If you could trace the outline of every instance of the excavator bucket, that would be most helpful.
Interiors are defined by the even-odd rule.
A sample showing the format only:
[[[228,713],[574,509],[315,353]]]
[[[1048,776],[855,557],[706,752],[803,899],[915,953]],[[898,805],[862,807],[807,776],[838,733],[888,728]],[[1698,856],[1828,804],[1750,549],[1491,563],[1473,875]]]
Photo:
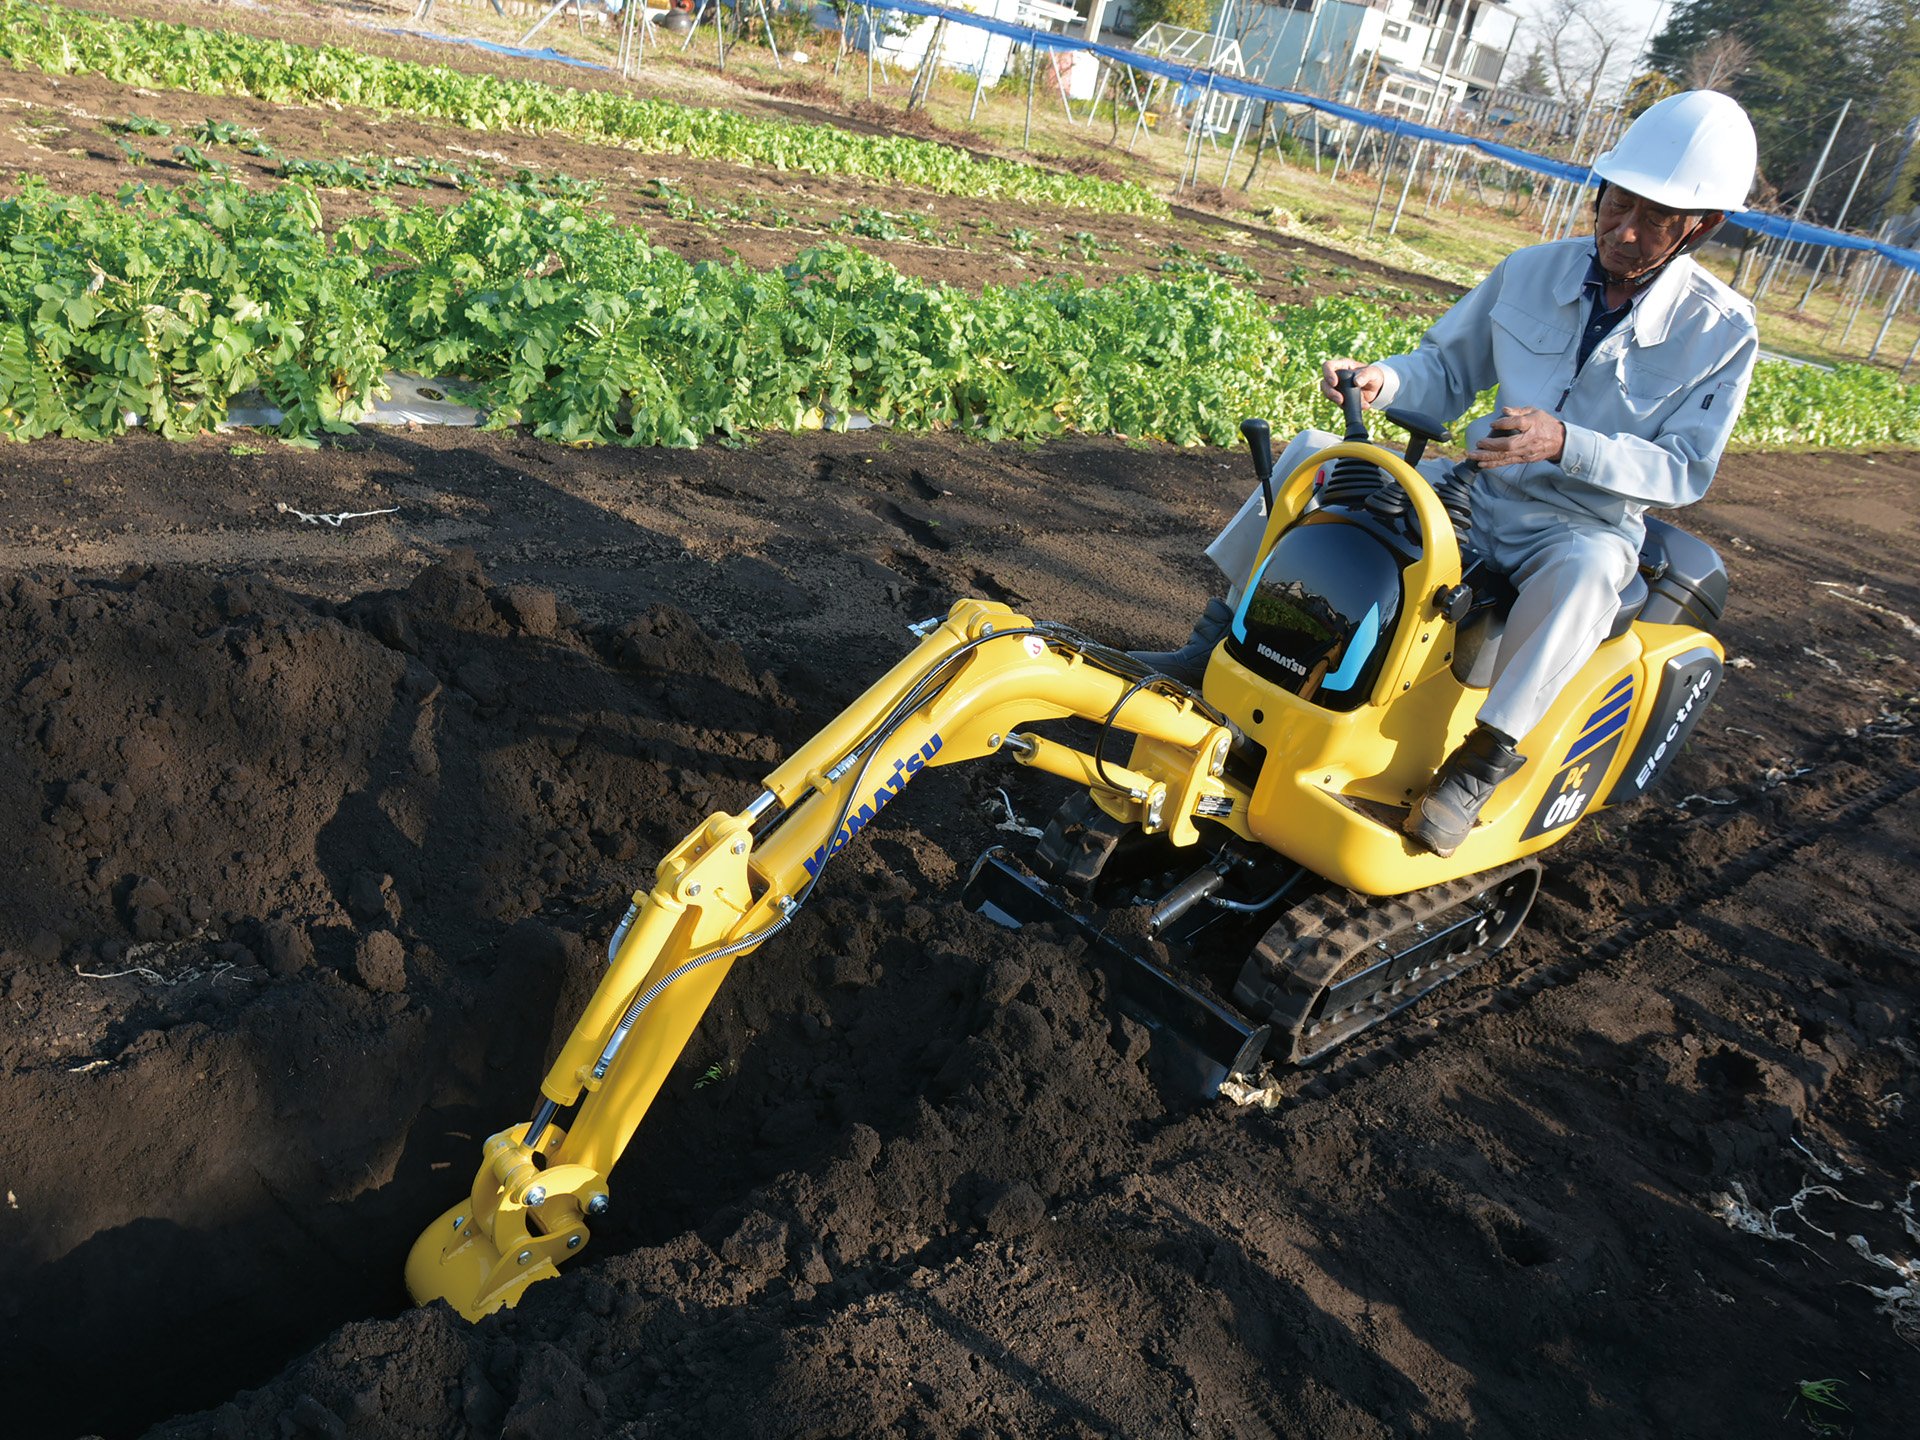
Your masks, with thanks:
[[[1251,1023],[1199,989],[1118,941],[1060,890],[1025,871],[997,847],[980,856],[963,892],[968,906],[997,923],[1016,930],[1035,923],[1054,924],[1084,939],[1091,957],[1109,977],[1122,1012],[1149,1030],[1165,1081],[1175,1093],[1199,1100],[1213,1100],[1226,1079],[1247,1074],[1260,1062],[1271,1027]]]

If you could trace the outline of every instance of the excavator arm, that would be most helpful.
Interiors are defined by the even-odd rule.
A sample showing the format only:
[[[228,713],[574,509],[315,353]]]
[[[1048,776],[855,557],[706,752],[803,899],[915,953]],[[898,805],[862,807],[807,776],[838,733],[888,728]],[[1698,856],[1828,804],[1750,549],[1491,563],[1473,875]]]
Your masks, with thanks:
[[[1185,846],[1195,843],[1203,815],[1245,836],[1248,793],[1223,774],[1232,736],[1223,719],[1184,688],[1147,676],[1126,657],[990,602],[963,599],[943,620],[916,627],[922,643],[765,779],[763,792],[741,812],[711,816],[661,861],[653,889],[637,893],[609,948],[609,967],[541,1084],[541,1099],[531,1119],[489,1138],[469,1196],[434,1222],[409,1253],[405,1279],[417,1303],[443,1297],[470,1321],[508,1305],[587,1243],[590,1222],[610,1204],[610,1174],[733,964],[784,929],[807,899],[827,863],[924,769],[1006,752],[1018,761],[1085,785],[1107,813]],[[1014,727],[1073,717],[1099,723],[1103,741],[1092,753]],[[1103,743],[1112,730],[1135,737],[1126,764],[1106,760]],[[577,1106],[566,1129],[555,1122],[564,1110]]]

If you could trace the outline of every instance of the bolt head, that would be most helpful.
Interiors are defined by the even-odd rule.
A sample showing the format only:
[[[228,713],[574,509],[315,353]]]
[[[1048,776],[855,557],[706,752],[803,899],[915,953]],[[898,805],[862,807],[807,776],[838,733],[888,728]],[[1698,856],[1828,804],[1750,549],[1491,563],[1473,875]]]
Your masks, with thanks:
[[[568,1238],[567,1247],[570,1251],[578,1248],[582,1242],[582,1237],[576,1234]]]
[[[696,896],[701,893],[702,887],[700,883],[696,881],[687,885],[685,893],[689,896]]]
[[[586,1206],[586,1214],[596,1216],[606,1213],[609,1208],[609,1198],[605,1193],[590,1196]]]
[[[745,837],[735,838],[735,840],[732,845],[732,853],[736,855],[744,855],[748,849],[748,842]]]
[[[529,1263],[533,1257],[533,1253],[530,1249],[521,1251],[516,1258],[518,1264],[525,1265]]]
[[[530,1208],[537,1208],[545,1204],[549,1194],[543,1185],[533,1185],[525,1193],[523,1201],[524,1205]]]
[[[453,1223],[453,1227],[456,1231],[461,1230],[465,1223],[466,1217],[462,1215],[454,1218]]]

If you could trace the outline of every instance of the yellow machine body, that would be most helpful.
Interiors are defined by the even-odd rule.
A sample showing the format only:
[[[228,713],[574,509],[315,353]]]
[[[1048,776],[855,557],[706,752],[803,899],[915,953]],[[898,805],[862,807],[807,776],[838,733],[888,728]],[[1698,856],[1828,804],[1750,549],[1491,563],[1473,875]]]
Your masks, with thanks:
[[[1441,858],[1407,842],[1397,825],[1442,760],[1471,730],[1486,691],[1464,685],[1452,672],[1454,630],[1434,598],[1461,581],[1461,564],[1451,525],[1426,482],[1399,458],[1368,445],[1342,444],[1311,457],[1280,489],[1260,551],[1261,559],[1304,511],[1319,467],[1349,455],[1377,463],[1403,485],[1427,539],[1422,557],[1404,570],[1399,627],[1366,704],[1341,713],[1279,690],[1219,646],[1206,672],[1204,695],[1267,753],[1247,819],[1252,838],[1346,888],[1370,895],[1396,895],[1490,869],[1552,846],[1581,817],[1602,807],[1652,723],[1667,723],[1645,702],[1671,663],[1704,650],[1723,659],[1718,640],[1689,626],[1637,623],[1599,648],[1520,747],[1530,762],[1494,794],[1475,829],[1450,857]]]

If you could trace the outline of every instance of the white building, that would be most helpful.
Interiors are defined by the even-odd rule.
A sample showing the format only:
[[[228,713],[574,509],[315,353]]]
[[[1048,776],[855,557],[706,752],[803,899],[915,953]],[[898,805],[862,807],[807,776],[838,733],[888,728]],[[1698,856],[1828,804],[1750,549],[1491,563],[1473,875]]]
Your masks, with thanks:
[[[1266,84],[1443,125],[1456,110],[1476,108],[1498,84],[1520,22],[1505,0],[1227,0],[1226,31],[1239,36],[1250,75]]]
[[[915,72],[923,65],[928,48],[938,39],[940,47],[936,62],[942,67],[981,77],[986,85],[996,85],[1011,64],[1015,43],[1009,37],[962,25],[943,25],[933,18],[873,12],[874,36],[867,35],[867,11],[855,10],[850,17],[853,48],[872,53],[889,64]],[[944,0],[955,8],[1041,30],[1080,35],[1085,31],[1088,0],[1081,0],[1080,8],[1047,0]],[[1083,99],[1091,93],[1098,68],[1092,56],[1059,54],[1048,61],[1073,99]],[[827,29],[838,22],[824,5],[816,13],[816,23]],[[1105,8],[1105,0],[1093,0],[1096,15]]]

